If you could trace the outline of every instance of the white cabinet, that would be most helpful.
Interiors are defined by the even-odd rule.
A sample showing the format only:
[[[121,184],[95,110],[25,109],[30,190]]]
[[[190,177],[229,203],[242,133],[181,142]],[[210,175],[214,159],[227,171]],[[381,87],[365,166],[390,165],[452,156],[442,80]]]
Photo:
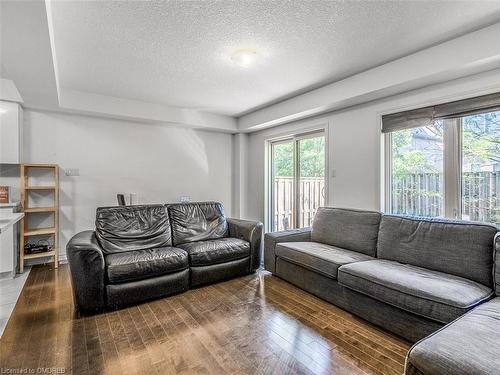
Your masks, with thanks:
[[[23,143],[23,139],[22,135],[23,131],[22,107],[17,103],[4,101],[0,101],[0,164],[19,164],[23,162],[22,159],[23,151],[22,147]]]

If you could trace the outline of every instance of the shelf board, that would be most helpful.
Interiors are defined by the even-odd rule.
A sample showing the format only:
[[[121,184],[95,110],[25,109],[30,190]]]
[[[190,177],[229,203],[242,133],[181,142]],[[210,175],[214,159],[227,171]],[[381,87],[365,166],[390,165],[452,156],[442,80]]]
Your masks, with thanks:
[[[56,228],[52,227],[48,228],[33,229],[25,231],[24,234],[25,237],[29,236],[33,236],[51,234],[55,234],[56,232]]]
[[[27,168],[44,168],[48,169],[53,168],[57,168],[57,165],[51,164],[24,164],[24,167]]]
[[[31,207],[33,208],[28,208],[24,209],[24,212],[27,213],[39,213],[50,212],[54,212],[56,211],[56,207]]]
[[[54,190],[57,188],[54,186],[28,186],[24,188],[27,190]]]
[[[44,257],[55,256],[55,252],[53,249],[52,251],[44,252],[33,254],[24,254],[24,259],[31,259]]]

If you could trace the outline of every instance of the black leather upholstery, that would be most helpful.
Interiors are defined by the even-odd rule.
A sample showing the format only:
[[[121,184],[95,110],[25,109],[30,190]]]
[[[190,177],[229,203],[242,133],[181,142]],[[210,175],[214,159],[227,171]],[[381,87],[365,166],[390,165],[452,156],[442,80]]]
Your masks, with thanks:
[[[107,269],[107,274],[109,283],[114,284],[158,276],[183,270],[189,268],[188,255],[184,250],[172,247],[166,247],[162,248],[155,248],[110,254],[105,257]]]
[[[97,240],[94,231],[85,231],[75,235],[67,244],[67,253],[76,305],[83,312],[93,312],[100,311],[105,305],[105,263],[103,253]]]
[[[198,267],[194,266],[190,268],[191,276],[190,285],[194,287],[216,282],[248,274],[249,257],[224,263]]]
[[[248,274],[260,266],[262,229],[262,223],[226,218],[222,204],[214,202],[181,204],[109,207],[97,209],[95,231],[88,231],[77,234],[68,242],[67,251],[76,303],[81,312],[95,312],[106,308],[112,308],[184,291],[191,287]]]
[[[108,284],[106,288],[107,300],[107,306],[110,308],[116,308],[127,305],[140,302],[147,300],[166,296],[185,291],[189,289],[189,268],[179,272],[161,276],[119,284]]]
[[[165,206],[161,205],[144,205],[142,206],[127,206],[100,208],[97,209],[96,218],[96,236],[104,252],[109,253],[168,246],[172,245],[169,219]]]
[[[191,266],[200,266],[217,264],[248,257],[250,254],[250,246],[249,242],[235,238],[222,238],[220,239],[194,242],[178,245],[178,247],[187,251]]]
[[[259,268],[261,264],[262,254],[261,246],[262,242],[263,224],[260,222],[245,220],[228,218],[227,220],[229,233],[229,237],[236,238],[249,242],[250,246],[250,253],[249,272],[252,272]]]
[[[185,243],[221,238],[227,237],[227,224],[222,204],[215,202],[201,202],[199,203],[177,204],[168,205],[168,210],[172,228],[172,234],[174,246]]]

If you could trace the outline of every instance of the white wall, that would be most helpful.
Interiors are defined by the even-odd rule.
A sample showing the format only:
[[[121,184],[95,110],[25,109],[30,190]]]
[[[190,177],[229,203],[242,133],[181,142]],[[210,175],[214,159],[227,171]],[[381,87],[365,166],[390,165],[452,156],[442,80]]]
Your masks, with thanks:
[[[381,144],[380,121],[381,114],[403,110],[490,93],[500,89],[500,69],[485,73],[406,93],[339,111],[330,113],[320,117],[296,122],[250,134],[248,141],[248,157],[247,176],[248,186],[241,216],[264,221],[265,213],[265,152],[266,140],[287,134],[297,134],[302,130],[328,123],[329,171],[335,170],[335,175],[329,178],[329,194],[328,205],[342,207],[381,210]]]
[[[61,253],[64,257],[66,243],[77,232],[94,228],[95,211],[98,206],[116,205],[116,193],[136,192],[140,203],[178,202],[180,196],[190,196],[192,201],[213,200],[223,202],[228,216],[232,214],[232,135],[177,127],[146,124],[92,117],[30,110],[24,110],[24,137],[25,163],[57,163],[60,167],[60,235]],[[63,173],[66,168],[78,168],[81,176],[69,177]]]

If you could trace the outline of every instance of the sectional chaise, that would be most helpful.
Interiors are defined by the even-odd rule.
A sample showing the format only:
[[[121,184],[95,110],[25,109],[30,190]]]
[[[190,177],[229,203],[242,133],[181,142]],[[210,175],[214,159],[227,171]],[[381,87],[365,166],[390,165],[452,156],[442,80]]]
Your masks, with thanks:
[[[423,219],[381,214],[377,212],[332,208],[319,208],[311,228],[265,234],[264,267],[277,276],[373,323],[416,343],[407,356],[406,374],[432,375],[459,374],[500,374],[500,298],[494,298],[500,291],[500,238],[496,227],[487,224],[436,219]]]

